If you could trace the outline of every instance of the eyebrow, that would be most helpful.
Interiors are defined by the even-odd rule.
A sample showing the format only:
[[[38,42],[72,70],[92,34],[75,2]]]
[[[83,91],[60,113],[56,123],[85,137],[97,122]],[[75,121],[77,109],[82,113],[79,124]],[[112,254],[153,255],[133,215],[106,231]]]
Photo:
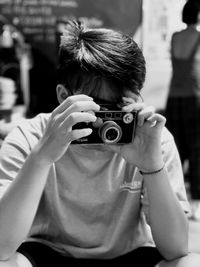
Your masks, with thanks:
[[[116,101],[109,100],[111,101],[100,98],[96,97],[93,97],[95,103],[96,102],[98,104],[121,104],[122,103],[122,99],[118,99],[118,101],[116,98]]]
[[[94,102],[96,102],[98,104],[112,104],[115,102],[111,101],[110,101],[99,98],[94,97]]]

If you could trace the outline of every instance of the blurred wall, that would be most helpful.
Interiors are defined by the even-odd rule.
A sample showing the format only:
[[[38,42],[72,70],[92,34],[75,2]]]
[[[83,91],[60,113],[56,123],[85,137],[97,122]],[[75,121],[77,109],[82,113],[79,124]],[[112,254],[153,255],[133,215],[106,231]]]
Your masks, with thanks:
[[[143,51],[146,59],[147,65],[147,75],[146,80],[143,91],[143,96],[147,104],[153,105],[159,110],[163,110],[165,109],[169,86],[170,81],[172,72],[171,66],[170,43],[173,32],[180,30],[185,26],[182,22],[181,18],[183,5],[185,4],[185,0],[150,0],[143,0],[143,12],[142,31],[142,35]]]

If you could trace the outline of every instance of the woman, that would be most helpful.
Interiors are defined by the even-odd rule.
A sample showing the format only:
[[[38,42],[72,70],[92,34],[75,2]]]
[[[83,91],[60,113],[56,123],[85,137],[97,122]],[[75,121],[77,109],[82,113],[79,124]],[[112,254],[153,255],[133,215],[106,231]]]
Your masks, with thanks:
[[[200,22],[200,4],[193,1],[188,1],[185,5],[182,12],[182,20],[187,26],[185,29],[174,33],[172,37],[171,44],[172,76],[168,98],[166,109],[167,125],[170,130],[173,134],[180,153],[182,164],[184,164],[187,160],[189,164],[188,173],[188,181],[190,186],[191,206],[191,217],[196,220],[200,220],[200,74],[200,33],[198,29]]]

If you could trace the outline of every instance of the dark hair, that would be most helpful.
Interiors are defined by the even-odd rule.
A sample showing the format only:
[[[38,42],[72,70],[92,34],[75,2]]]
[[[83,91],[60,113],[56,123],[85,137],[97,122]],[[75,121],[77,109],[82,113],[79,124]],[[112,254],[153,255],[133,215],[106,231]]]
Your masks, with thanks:
[[[200,3],[199,3],[196,1],[188,0],[184,6],[183,8],[182,15],[182,21],[188,25],[192,24],[196,24],[198,21],[198,15],[200,11]]]
[[[100,28],[93,29],[91,28],[86,28],[83,23],[73,20],[68,23],[62,36],[59,51],[59,62],[57,72],[57,82],[62,84],[74,93],[82,87],[86,87],[88,85],[86,90],[89,90],[89,86],[91,83],[97,92],[99,87],[100,89],[102,79],[105,79],[111,86],[115,86],[115,89],[122,93],[123,90],[128,89],[138,94],[144,83],[146,71],[144,58],[141,50],[131,37],[110,29]],[[90,95],[95,96],[95,92],[91,90]]]

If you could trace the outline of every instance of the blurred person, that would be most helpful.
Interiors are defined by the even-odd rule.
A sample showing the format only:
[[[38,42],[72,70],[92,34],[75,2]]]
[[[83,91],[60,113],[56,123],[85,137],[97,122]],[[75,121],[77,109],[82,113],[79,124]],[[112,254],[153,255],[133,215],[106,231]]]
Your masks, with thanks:
[[[16,115],[20,113],[16,111],[16,109],[14,113],[13,110],[15,106],[16,97],[15,90],[15,84],[13,80],[9,78],[1,77],[0,75],[0,146],[1,146],[2,141],[9,132],[15,127],[18,120]]]
[[[24,104],[23,97],[23,92],[20,78],[20,59],[24,44],[24,42],[23,35],[10,23],[8,21],[4,16],[0,15],[0,76],[12,79],[15,83],[15,87],[16,87],[15,91],[16,95],[16,105],[22,105]]]
[[[200,22],[200,4],[196,1],[188,1],[184,6],[182,12],[182,21],[187,25],[186,29],[176,32],[172,35],[171,44],[172,75],[166,108],[167,126],[174,136],[180,155],[183,167],[184,168],[186,162],[189,163],[185,178],[189,184],[189,193],[191,200],[191,219],[200,220],[200,34],[199,30]]]
[[[145,60],[140,49],[131,37],[110,29],[89,29],[77,21],[70,21],[62,36],[59,54],[57,93],[59,104],[50,114],[42,113],[33,118],[25,120],[6,137],[1,148],[0,159],[0,267],[9,266],[61,266],[85,264],[89,266],[97,265],[124,264],[127,260],[140,266],[154,266],[158,263],[160,267],[199,267],[200,256],[188,253],[188,222],[186,214],[189,210],[183,179],[181,164],[173,137],[165,127],[165,118],[140,101],[140,94],[145,78]],[[92,134],[92,129],[88,125],[81,129],[74,128],[78,123],[85,122],[97,123],[97,113],[100,109],[100,103],[116,104],[125,112],[137,111],[137,120],[135,134],[132,142],[125,144],[74,144],[74,142]]]
[[[23,119],[25,117],[27,105],[28,85],[29,84],[25,82],[28,78],[27,70],[24,69],[24,64],[25,60],[30,63],[30,57],[28,54],[28,44],[26,44],[23,34],[17,30],[15,26],[11,23],[2,15],[0,15],[0,140],[3,140],[8,133],[15,127],[19,120]]]

